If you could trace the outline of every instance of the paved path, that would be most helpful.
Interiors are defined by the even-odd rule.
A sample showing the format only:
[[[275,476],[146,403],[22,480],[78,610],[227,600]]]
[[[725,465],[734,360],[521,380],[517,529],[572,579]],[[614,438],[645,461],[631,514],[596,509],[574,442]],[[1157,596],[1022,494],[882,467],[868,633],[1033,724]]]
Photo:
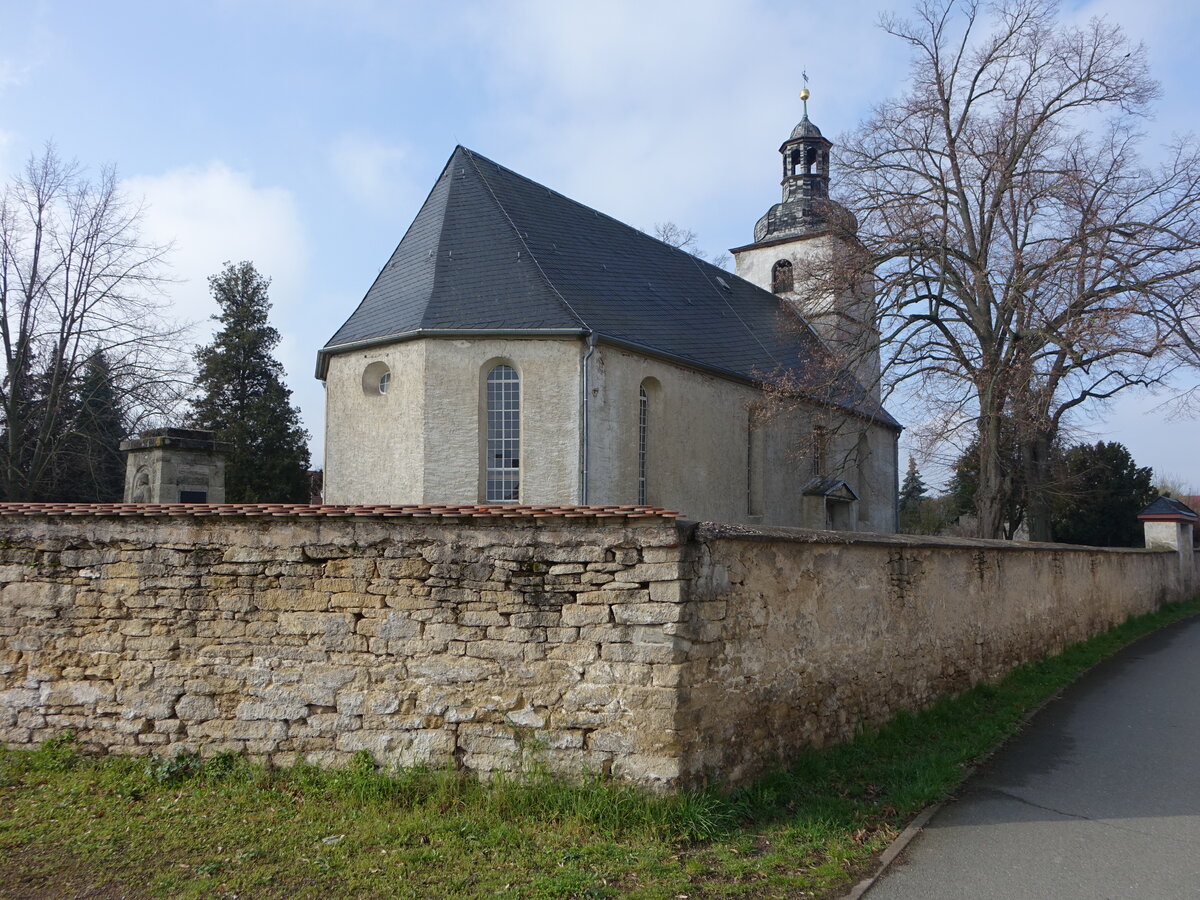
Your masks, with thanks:
[[[1192,618],[1143,639],[1097,667],[1034,717],[1030,725],[960,790],[960,799],[947,803],[866,896],[866,900],[967,900],[974,898],[1057,900],[1121,898],[1200,898],[1200,618]]]

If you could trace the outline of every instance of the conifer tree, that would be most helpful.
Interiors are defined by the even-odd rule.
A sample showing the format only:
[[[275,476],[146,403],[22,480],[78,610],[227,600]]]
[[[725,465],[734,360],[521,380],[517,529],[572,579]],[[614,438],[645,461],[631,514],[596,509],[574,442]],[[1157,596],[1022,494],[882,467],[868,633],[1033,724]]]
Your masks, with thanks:
[[[67,501],[114,502],[121,500],[124,488],[125,460],[118,446],[128,436],[127,417],[108,357],[98,350],[88,358],[79,381],[64,399],[58,418],[66,427],[39,493],[43,499]]]
[[[222,312],[214,317],[222,326],[211,344],[196,350],[198,398],[193,401],[191,421],[195,426],[214,431],[217,439],[233,445],[226,463],[226,499],[230,502],[308,502],[309,494],[307,435],[300,422],[298,409],[291,405],[291,391],[283,384],[283,366],[272,356],[281,336],[268,322],[268,280],[249,262],[227,263],[222,272],[209,278],[210,289]]]
[[[1054,536],[1056,541],[1094,546],[1132,547],[1141,545],[1144,531],[1136,515],[1156,498],[1151,467],[1138,467],[1125,445],[1115,442],[1073,445],[1066,453],[1063,462],[1066,472],[1068,489],[1058,500],[1055,519]]]
[[[910,456],[908,462],[908,469],[900,491],[899,502],[900,531],[907,533],[916,533],[920,523],[922,502],[926,489],[917,467],[914,458]]]

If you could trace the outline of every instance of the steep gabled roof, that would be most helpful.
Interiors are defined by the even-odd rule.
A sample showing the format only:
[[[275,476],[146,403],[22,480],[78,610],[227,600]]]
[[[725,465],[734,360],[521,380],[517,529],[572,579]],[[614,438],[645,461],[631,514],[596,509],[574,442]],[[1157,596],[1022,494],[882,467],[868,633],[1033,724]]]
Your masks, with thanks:
[[[424,335],[456,333],[589,334],[742,380],[757,381],[770,374],[828,371],[829,351],[815,335],[772,293],[551,190],[461,146],[457,147],[411,226],[359,306],[320,352],[317,377],[323,377],[325,357],[340,350]],[[833,400],[890,425],[898,424],[847,374]]]

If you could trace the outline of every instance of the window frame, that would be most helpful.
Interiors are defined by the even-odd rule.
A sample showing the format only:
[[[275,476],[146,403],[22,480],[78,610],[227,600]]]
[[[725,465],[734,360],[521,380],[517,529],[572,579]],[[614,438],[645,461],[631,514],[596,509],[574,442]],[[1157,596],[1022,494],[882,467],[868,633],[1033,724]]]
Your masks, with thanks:
[[[647,476],[648,442],[649,398],[644,381],[639,387],[638,455],[638,506],[647,506]]]
[[[795,291],[795,275],[793,263],[787,259],[779,259],[773,265],[771,271],[771,278],[772,292],[777,294]]]
[[[482,496],[485,503],[519,503],[521,491],[521,386],[521,375],[517,368],[508,361],[498,361],[486,368],[483,380],[483,423]]]

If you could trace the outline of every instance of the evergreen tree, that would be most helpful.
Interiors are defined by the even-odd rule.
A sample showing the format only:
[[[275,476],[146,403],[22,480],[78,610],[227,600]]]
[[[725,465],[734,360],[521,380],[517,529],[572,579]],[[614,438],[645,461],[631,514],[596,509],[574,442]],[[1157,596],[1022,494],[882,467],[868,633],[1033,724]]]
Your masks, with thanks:
[[[908,460],[908,470],[900,490],[899,501],[899,509],[900,531],[906,533],[917,533],[921,523],[921,515],[924,495],[927,490],[911,454]]]
[[[267,290],[270,282],[248,260],[237,264],[227,263],[223,272],[209,278],[210,289],[222,312],[214,317],[222,326],[211,344],[196,350],[199,396],[193,403],[191,422],[197,427],[215,431],[217,439],[233,445],[226,466],[226,497],[229,502],[308,502],[309,494],[307,435],[300,422],[298,409],[290,404],[291,392],[283,383],[283,367],[271,354],[280,341],[279,333],[268,324],[269,301]]]
[[[80,486],[83,499],[99,502],[116,502],[122,499],[124,489],[125,459],[118,445],[128,437],[127,417],[108,357],[101,351],[90,356],[86,366],[79,393],[79,407],[76,426],[76,436],[84,451]]]
[[[1099,442],[1094,445],[1082,444],[1070,448],[1065,455],[1064,463],[1069,489],[1056,505],[1054,538],[1062,542],[1095,546],[1141,546],[1143,529],[1135,516],[1156,497],[1151,468],[1137,466],[1127,448],[1116,442]]]
[[[56,442],[58,448],[39,487],[40,499],[64,501],[111,502],[121,501],[124,488],[125,460],[118,446],[128,435],[126,415],[108,357],[102,352],[96,352],[87,359],[81,377],[68,393],[60,407],[57,419],[66,430]]]

